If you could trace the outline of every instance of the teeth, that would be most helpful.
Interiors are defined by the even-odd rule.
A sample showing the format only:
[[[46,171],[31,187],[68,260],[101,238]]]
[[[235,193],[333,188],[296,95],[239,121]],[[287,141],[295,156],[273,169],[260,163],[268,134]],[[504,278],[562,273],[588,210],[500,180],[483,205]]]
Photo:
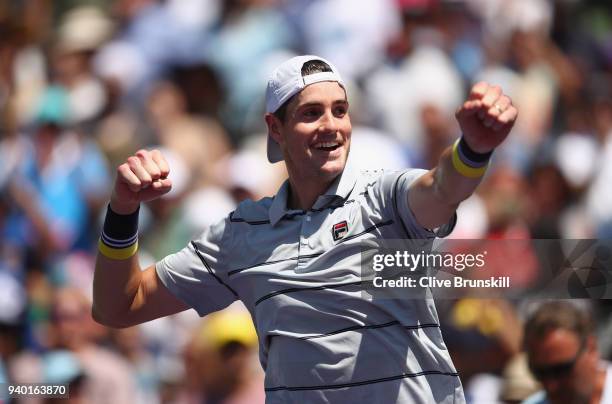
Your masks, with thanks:
[[[318,143],[314,146],[317,148],[323,148],[339,146],[337,142],[320,142],[322,143]]]

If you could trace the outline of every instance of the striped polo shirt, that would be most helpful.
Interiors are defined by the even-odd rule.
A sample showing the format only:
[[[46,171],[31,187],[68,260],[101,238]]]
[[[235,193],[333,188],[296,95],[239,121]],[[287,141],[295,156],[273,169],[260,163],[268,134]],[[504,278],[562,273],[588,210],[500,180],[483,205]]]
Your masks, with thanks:
[[[446,236],[453,228],[455,219],[435,232],[419,226],[408,206],[407,195],[410,185],[426,171],[415,169],[403,171],[356,171],[349,161],[344,171],[308,211],[288,209],[289,183],[285,182],[275,196],[257,201],[244,201],[224,220],[209,228],[182,250],[165,258],[156,264],[157,274],[169,291],[193,308],[202,316],[225,307],[239,298],[250,312],[259,336],[259,357],[265,373],[266,404],[284,403],[465,403],[462,386],[442,337],[434,302],[429,299],[376,299],[361,291],[361,246],[364,241],[375,239],[427,239]]]

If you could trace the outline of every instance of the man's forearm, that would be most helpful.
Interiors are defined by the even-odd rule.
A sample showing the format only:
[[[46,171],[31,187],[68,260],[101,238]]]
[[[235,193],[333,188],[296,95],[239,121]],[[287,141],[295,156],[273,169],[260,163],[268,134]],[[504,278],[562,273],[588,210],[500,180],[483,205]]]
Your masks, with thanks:
[[[433,191],[436,198],[440,203],[448,205],[454,211],[459,203],[471,196],[474,191],[481,181],[483,176],[473,177],[468,177],[460,173],[453,165],[452,147],[448,147],[440,157],[438,165],[434,170],[434,176]]]
[[[159,150],[148,151],[143,149],[126,159],[124,163],[117,167],[117,174],[100,241],[94,277],[92,315],[97,321],[105,325],[115,327],[127,327],[185,310],[189,307],[174,296],[160,281],[154,264],[142,270],[137,257],[138,241],[138,210],[141,203],[158,198],[170,191],[172,183],[168,177],[170,168]]]
[[[108,258],[98,252],[95,269],[93,287],[93,302],[92,313],[95,320],[103,324],[111,326],[122,326],[122,319],[129,312],[135,301],[141,284],[141,269],[136,255],[124,260],[117,260]]]
[[[471,195],[479,184],[486,169],[486,161],[477,169],[472,169],[468,166],[460,166],[461,162],[453,162],[453,158],[457,158],[457,150],[453,151],[453,147],[449,147],[441,154],[438,165],[423,176],[412,186],[408,196],[410,206],[417,220],[422,226],[433,229],[445,224],[450,220],[460,203]]]
[[[142,274],[136,253],[138,246],[138,207],[127,213],[117,213],[111,202],[107,212],[103,230],[99,241],[94,278],[94,301],[92,312],[97,321],[111,325],[117,325],[111,323],[122,318],[124,314],[129,312],[137,296],[141,283]]]

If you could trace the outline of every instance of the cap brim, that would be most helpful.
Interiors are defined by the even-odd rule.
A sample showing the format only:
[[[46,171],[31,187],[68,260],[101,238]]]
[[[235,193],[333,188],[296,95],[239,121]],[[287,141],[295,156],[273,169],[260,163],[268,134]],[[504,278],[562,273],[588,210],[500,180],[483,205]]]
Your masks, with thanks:
[[[278,143],[272,139],[272,138],[268,133],[267,146],[267,155],[269,163],[274,163],[279,162],[284,160],[282,152]]]

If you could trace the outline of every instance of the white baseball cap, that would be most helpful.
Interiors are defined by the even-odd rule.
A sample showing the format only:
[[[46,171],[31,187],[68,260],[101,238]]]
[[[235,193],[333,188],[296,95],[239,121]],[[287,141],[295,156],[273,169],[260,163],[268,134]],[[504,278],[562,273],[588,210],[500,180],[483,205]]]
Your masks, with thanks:
[[[343,81],[334,65],[323,58],[312,55],[303,55],[294,57],[284,62],[273,71],[267,85],[266,92],[266,113],[275,113],[286,101],[309,85],[320,82],[329,81],[337,82],[344,88],[345,86]],[[321,61],[330,66],[332,72],[323,72],[302,76],[301,70],[304,64],[310,61]],[[272,164],[283,160],[283,156],[279,144],[268,134],[267,153],[268,159]]]

